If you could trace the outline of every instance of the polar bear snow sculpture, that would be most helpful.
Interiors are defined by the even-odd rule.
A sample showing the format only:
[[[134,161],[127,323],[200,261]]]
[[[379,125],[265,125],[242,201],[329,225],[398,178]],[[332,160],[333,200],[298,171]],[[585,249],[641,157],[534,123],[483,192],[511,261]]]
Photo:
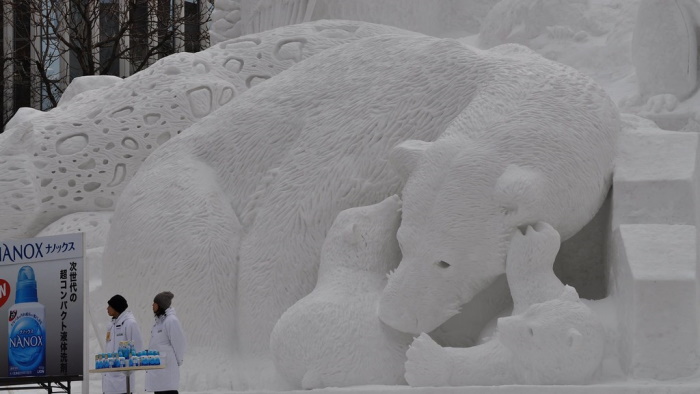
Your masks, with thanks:
[[[312,23],[285,27],[227,41],[197,53],[178,53],[160,60],[145,70],[124,79],[111,76],[93,76],[78,78],[68,87],[57,108],[47,112],[26,109],[14,117],[0,136],[0,172],[4,175],[0,181],[0,239],[34,236],[50,223],[73,212],[112,211],[123,190],[147,156],[162,144],[253,86],[326,49],[362,38],[383,34],[412,34],[393,27],[353,21],[319,21]]]
[[[411,386],[444,386],[526,384],[584,384],[589,382],[601,365],[605,340],[603,326],[595,314],[581,302],[575,289],[564,285],[555,277],[552,267],[560,245],[560,237],[556,230],[546,223],[539,222],[532,226],[527,226],[523,234],[517,229],[508,248],[506,273],[513,297],[514,305],[513,315],[498,319],[495,338],[484,344],[469,348],[442,348],[424,333],[416,339],[407,353],[406,379]]]
[[[496,338],[486,343],[470,348],[442,348],[426,334],[421,334],[413,343],[407,353],[406,379],[411,386],[456,386],[479,385],[534,384],[588,384],[600,366],[603,356],[604,333],[602,327],[591,310],[579,301],[575,290],[570,287],[558,298],[533,305],[522,314],[498,319]]]
[[[380,319],[400,331],[413,333],[430,332],[458,312],[461,305],[469,301],[504,272],[507,246],[515,226],[542,221],[549,223],[566,239],[582,228],[597,212],[609,188],[617,134],[620,128],[618,112],[603,90],[589,79],[569,68],[548,62],[515,46],[506,45],[482,54],[504,73],[485,85],[499,92],[481,91],[435,142],[408,141],[398,146],[392,154],[392,160],[407,179],[402,195],[403,209],[402,223],[397,235],[403,256],[398,268],[390,277],[380,303]]]
[[[434,295],[442,293],[432,285],[453,289],[468,287],[451,298],[431,298],[435,313],[421,307],[419,320],[435,322],[450,315],[443,311],[467,301],[503,270],[507,228],[541,217],[569,236],[591,219],[607,191],[618,123],[617,111],[603,91],[589,79],[570,68],[549,61],[519,46],[480,52],[454,41],[421,36],[383,36],[359,40],[315,55],[250,90],[162,146],[148,158],[119,199],[105,251],[105,276],[113,279],[114,290],[130,291],[134,298],[149,298],[151,289],[175,282],[189,284],[180,290],[178,309],[189,318],[185,330],[230,333],[229,337],[195,337],[196,343],[224,348],[234,338],[240,355],[267,353],[271,331],[282,313],[314,288],[323,240],[334,218],[344,209],[373,204],[401,191],[405,183],[388,164],[389,153],[396,144],[413,139],[436,141],[423,163],[411,171],[404,195],[412,202],[407,222],[401,222],[403,247],[414,241],[404,256],[430,265],[437,261],[451,261],[455,275],[438,272],[444,280],[425,278]],[[494,201],[495,184],[510,163],[531,178],[502,179],[498,204]],[[406,283],[404,302],[422,305],[415,283]],[[415,327],[388,319],[396,327],[414,332]],[[473,256],[464,263],[442,254]],[[410,234],[428,234],[425,241],[406,238]],[[392,291],[397,292],[400,275],[393,276]],[[419,243],[427,254],[417,256]]]
[[[348,209],[340,212],[329,230],[322,248],[317,285],[311,293],[297,302],[283,314],[272,332],[270,348],[276,368],[297,388],[342,387],[367,384],[406,384],[403,377],[406,350],[413,339],[411,335],[396,331],[381,322],[377,314],[377,304],[389,272],[396,268],[401,257],[395,234],[400,222],[400,199],[394,195],[375,205]]]

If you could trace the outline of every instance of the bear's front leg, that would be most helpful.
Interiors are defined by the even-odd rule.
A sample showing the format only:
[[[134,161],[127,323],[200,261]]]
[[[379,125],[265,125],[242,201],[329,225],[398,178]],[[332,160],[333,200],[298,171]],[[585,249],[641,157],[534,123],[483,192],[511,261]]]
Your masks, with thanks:
[[[512,384],[517,381],[512,362],[512,353],[497,340],[493,340],[484,344],[468,348],[442,348],[426,334],[421,334],[413,343],[407,352],[406,372],[405,378],[412,387],[441,386],[493,385]]]
[[[405,378],[409,385],[413,387],[433,387],[450,386],[449,380],[451,375],[451,361],[449,358],[449,354],[426,333],[422,333],[421,335],[414,339],[407,352],[407,361],[405,365]]]
[[[529,225],[516,229],[509,245],[506,262],[506,275],[513,299],[514,305],[513,315],[520,314],[532,304],[539,303],[556,298],[564,291],[564,286],[553,272],[553,265],[561,243],[559,233],[550,224],[540,221],[533,225]]]

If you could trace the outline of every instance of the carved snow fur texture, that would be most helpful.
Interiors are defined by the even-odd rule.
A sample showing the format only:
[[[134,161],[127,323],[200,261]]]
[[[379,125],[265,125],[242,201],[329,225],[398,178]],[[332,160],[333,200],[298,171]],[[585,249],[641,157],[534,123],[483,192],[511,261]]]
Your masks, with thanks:
[[[480,89],[470,104],[435,142],[410,142],[399,145],[392,154],[392,161],[407,178],[402,197],[404,203],[402,223],[397,235],[403,254],[402,262],[390,279],[380,303],[380,317],[384,322],[401,331],[415,333],[430,332],[448,319],[505,271],[508,242],[516,227],[541,221],[549,223],[566,239],[580,230],[597,212],[609,189],[616,142],[620,128],[619,115],[606,93],[589,78],[568,67],[548,61],[522,47],[507,44],[478,54],[491,66],[490,70],[477,71]]]
[[[220,328],[238,338],[238,349],[244,353],[268,352],[270,332],[283,312],[314,288],[324,236],[338,212],[351,207],[374,204],[402,190],[404,182],[386,163],[391,149],[403,140],[418,139],[432,141],[443,135],[439,144],[455,158],[466,158],[466,166],[456,167],[439,152],[436,166],[415,172],[403,193],[414,205],[407,228],[417,233],[434,232],[429,238],[437,245],[422,244],[431,259],[438,259],[438,247],[455,255],[468,245],[481,245],[474,255],[482,265],[465,264],[453,278],[465,282],[475,292],[488,285],[489,277],[505,271],[505,242],[492,243],[491,239],[501,240],[501,208],[487,204],[494,182],[510,162],[544,171],[547,184],[575,190],[574,219],[561,214],[561,208],[553,206],[552,221],[572,233],[591,218],[607,188],[617,114],[601,89],[575,71],[519,49],[478,52],[452,41],[419,36],[385,36],[365,39],[324,51],[246,92],[245,96],[197,123],[149,157],[120,200],[105,251],[105,261],[121,263],[105,269],[107,275],[138,294],[155,285],[192,277],[192,286],[181,290],[183,306],[193,321],[209,322],[208,316],[236,307]],[[425,313],[428,318],[451,316],[460,304],[457,298]],[[567,147],[572,135],[578,137],[573,162],[557,161],[559,148]],[[438,207],[445,201],[453,205],[432,223],[426,219],[434,196]],[[569,197],[547,188],[541,194],[559,202]],[[460,241],[458,246],[439,239],[446,228]],[[202,309],[200,287],[205,283],[212,291]],[[428,280],[420,285],[434,292],[434,281]],[[453,222],[440,222],[448,212],[453,212]],[[422,297],[409,297],[406,302],[422,304]],[[455,310],[443,315],[445,305]],[[465,302],[472,296],[465,292],[462,297]],[[235,320],[236,330],[226,327]],[[484,211],[471,218],[472,211]]]
[[[568,290],[562,297],[533,305],[522,314],[499,319],[497,336],[494,340],[471,348],[444,348],[435,343],[427,334],[423,334],[414,341],[407,353],[406,380],[413,387],[524,384],[560,384],[565,385],[590,383],[602,363],[604,338],[602,326],[592,311],[576,299],[570,297]]]
[[[406,384],[403,376],[407,350],[413,336],[394,330],[382,323],[377,316],[377,302],[389,271],[395,268],[400,260],[400,251],[395,236],[400,220],[400,201],[396,195],[378,204],[345,210],[340,213],[334,222],[322,247],[318,281],[314,290],[287,310],[277,323],[271,335],[270,348],[277,369],[293,387],[307,389],[327,387],[343,387],[367,384]]]
[[[239,338],[240,352],[263,352],[268,350],[270,332],[283,312],[315,287],[322,243],[334,218],[344,209],[373,204],[401,191],[403,181],[387,163],[390,150],[401,141],[418,138],[434,140],[471,101],[483,72],[492,69],[478,54],[455,41],[419,36],[386,36],[358,41],[324,51],[246,92],[242,97],[197,123],[153,153],[128,185],[116,209],[105,253],[105,274],[112,279],[116,289],[129,289],[137,297],[149,297],[151,288],[177,280],[189,284],[180,291],[178,310],[191,317],[190,321],[212,324],[208,316],[225,314],[232,319],[214,322],[221,330]],[[211,346],[219,338],[203,337],[194,340]],[[202,301],[202,286],[212,290]],[[236,330],[225,323],[236,321]],[[234,246],[242,241],[240,254]]]
[[[542,222],[538,222],[532,225],[526,225],[515,231],[509,244],[506,265],[506,274],[514,304],[512,315],[522,314],[529,307],[534,304],[557,298],[564,292],[565,287],[553,272],[553,263],[560,247],[560,237],[558,232],[549,224]]]
[[[516,382],[522,384],[589,384],[599,369],[603,357],[604,333],[603,327],[595,314],[579,300],[574,291],[566,291],[560,298],[533,305],[522,314],[499,319],[498,324],[498,340],[513,354],[513,363],[517,378]]]
[[[198,53],[177,53],[160,60],[146,69],[125,79],[109,76],[89,76],[75,79],[67,89],[57,108],[47,112],[21,110],[8,124],[0,140],[0,160],[14,163],[2,172],[6,175],[0,183],[0,212],[0,239],[34,236],[46,226],[62,216],[77,212],[114,210],[121,193],[147,157],[161,145],[247,90],[298,63],[326,49],[373,35],[389,33],[412,34],[396,28],[353,21],[321,21],[312,23],[285,27],[223,42]],[[17,161],[18,156],[24,157],[22,162]]]
[[[484,344],[469,348],[441,348],[425,335],[416,339],[407,353],[406,378],[411,386],[438,386],[528,384],[582,384],[589,383],[599,368],[603,358],[604,330],[597,316],[581,302],[574,288],[563,285],[554,275],[552,269],[559,243],[559,234],[548,224],[540,222],[515,231],[509,247],[506,272],[514,300],[515,310],[512,316],[498,319],[496,338]],[[435,371],[435,365],[445,367],[443,371]]]

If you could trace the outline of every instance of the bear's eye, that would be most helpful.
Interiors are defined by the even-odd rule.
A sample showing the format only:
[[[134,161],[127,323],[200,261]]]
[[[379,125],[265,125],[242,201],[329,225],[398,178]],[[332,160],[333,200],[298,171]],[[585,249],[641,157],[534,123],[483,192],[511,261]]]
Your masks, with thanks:
[[[442,260],[435,263],[439,268],[443,268],[443,269],[451,267],[450,266],[450,264]]]

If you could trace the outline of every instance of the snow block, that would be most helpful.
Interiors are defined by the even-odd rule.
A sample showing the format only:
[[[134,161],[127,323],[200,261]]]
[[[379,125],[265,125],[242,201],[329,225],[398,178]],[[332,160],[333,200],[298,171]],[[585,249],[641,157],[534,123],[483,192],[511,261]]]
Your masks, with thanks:
[[[687,225],[671,225],[650,224],[646,225],[622,225],[614,232],[610,290],[618,312],[619,352],[621,367],[632,377],[666,380],[692,375],[698,368],[697,294],[695,272],[696,268],[695,227]]]
[[[620,136],[613,180],[612,215],[613,230],[622,224],[676,224],[695,225],[695,212],[698,206],[698,133],[693,133],[664,131],[650,128],[642,128],[634,131],[625,131]]]

